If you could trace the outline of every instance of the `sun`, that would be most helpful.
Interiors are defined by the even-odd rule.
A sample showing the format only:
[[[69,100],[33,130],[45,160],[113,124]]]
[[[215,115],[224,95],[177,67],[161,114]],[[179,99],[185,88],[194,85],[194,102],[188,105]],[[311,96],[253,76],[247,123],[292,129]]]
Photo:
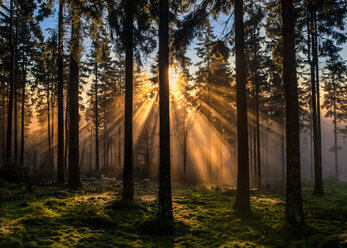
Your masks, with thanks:
[[[176,90],[178,87],[178,83],[180,79],[180,75],[179,74],[175,69],[170,67],[169,72],[169,85],[171,90]]]

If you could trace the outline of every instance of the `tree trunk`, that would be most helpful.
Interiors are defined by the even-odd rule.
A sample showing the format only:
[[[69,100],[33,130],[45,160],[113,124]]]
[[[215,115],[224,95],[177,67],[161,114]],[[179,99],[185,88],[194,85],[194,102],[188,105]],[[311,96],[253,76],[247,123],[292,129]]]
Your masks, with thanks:
[[[289,223],[304,223],[304,218],[302,204],[300,161],[300,138],[299,115],[297,84],[296,71],[295,48],[295,39],[293,13],[293,4],[292,0],[281,0],[282,20],[283,52],[283,78],[285,92],[286,108],[286,143],[287,176],[286,185],[287,183],[286,196],[286,218]]]
[[[14,83],[15,52],[13,40],[13,1],[15,0],[11,0],[10,3],[10,36],[9,40],[10,48],[10,68],[9,89],[9,101],[8,105],[7,126],[7,132],[6,151],[6,163],[11,163],[12,143],[12,129],[13,109],[14,87]]]
[[[244,35],[243,12],[243,0],[235,0],[234,6],[235,38],[235,46],[236,56],[235,60],[236,68],[236,92],[237,114],[237,132],[238,154],[238,163],[237,186],[236,200],[235,201],[234,208],[243,214],[249,215],[250,211],[249,175],[248,139],[248,132],[247,107],[246,84],[246,68],[244,50]]]
[[[187,167],[187,136],[188,136],[186,128],[187,128],[185,124],[184,128],[183,143],[183,167],[184,179],[185,181],[187,177],[186,173]]]
[[[99,159],[99,114],[98,91],[98,65],[96,61],[95,66],[95,93],[94,91],[95,97],[95,156],[96,162],[95,164],[96,176],[99,177],[100,170]]]
[[[168,0],[159,0],[159,116],[160,120],[159,141],[160,150],[159,179],[159,199],[158,216],[162,218],[173,219],[172,204],[171,182],[170,165],[170,131],[169,100],[169,26],[168,19],[169,11]]]
[[[58,139],[57,162],[57,181],[61,183],[64,182],[64,176],[65,172],[64,163],[64,95],[63,91],[64,85],[64,70],[63,51],[64,33],[63,18],[63,14],[64,0],[59,0],[58,26],[58,56],[57,60],[58,72],[58,126]]]
[[[92,175],[92,162],[93,156],[92,158],[93,149],[93,145],[92,147],[93,143],[92,140],[92,136],[90,136],[90,142],[91,140],[90,145],[90,160],[89,163],[90,161],[89,169],[89,173],[91,177]]]
[[[68,172],[68,158],[69,140],[69,115],[68,117],[69,109],[69,99],[67,98],[66,108],[65,115],[65,139],[64,156],[64,171]],[[69,90],[68,91],[69,93]]]
[[[18,60],[17,56],[18,48],[18,7],[17,5],[16,12],[16,23],[15,46],[15,69],[14,96],[14,159],[16,164],[17,164],[18,154],[18,98],[17,100],[18,94],[18,76],[17,76],[19,72],[18,67]]]
[[[80,44],[80,6],[76,6],[75,3],[72,7],[72,18],[71,41],[70,40],[71,48],[70,76],[69,95],[69,117],[70,115],[69,122],[69,157],[68,180],[70,188],[77,188],[82,186],[80,180],[79,155],[79,78],[80,50],[81,49]]]
[[[22,72],[23,76],[22,81],[22,97],[21,116],[21,141],[20,160],[20,166],[23,167],[24,165],[24,150],[25,146],[24,141],[25,141],[24,137],[25,125],[25,112],[24,114],[25,108],[25,99],[26,91],[25,93],[26,83],[26,74],[25,61],[24,46],[23,48],[23,57]]]
[[[50,94],[49,83],[47,86],[47,125],[48,149],[48,157],[49,167],[51,170],[52,165],[51,156],[51,142],[50,121]]]
[[[318,42],[317,15],[317,11],[314,11],[314,31],[315,29],[314,36],[314,45],[315,43],[313,56],[315,65],[316,85],[316,90],[317,96],[316,101],[317,107],[316,105],[317,113],[317,132],[318,160],[317,171],[318,169],[317,175],[318,179],[317,180],[318,184],[315,188],[315,193],[318,195],[323,195],[324,190],[323,187],[323,183],[322,162],[322,154],[321,133],[321,124],[320,103],[320,96],[319,75],[319,68],[318,47]]]
[[[126,35],[125,39],[126,53],[125,67],[126,71],[125,88],[125,115],[124,138],[124,160],[123,183],[123,200],[134,201],[134,193],[133,170],[133,132],[132,128],[133,108],[133,45],[134,47],[133,38],[133,8],[134,0],[126,0],[126,16],[125,25]]]
[[[283,123],[283,127],[281,137],[281,156],[282,174],[281,182],[283,186],[286,185],[286,170],[286,166],[285,145],[285,131],[286,133],[285,127],[285,123]]]
[[[258,189],[261,189],[262,185],[262,180],[261,161],[261,156],[260,137],[260,127],[259,108],[259,83],[257,73],[256,75],[256,135],[257,159],[257,173],[258,179],[257,181],[258,185]]]
[[[314,173],[315,177],[314,184],[314,194],[319,195],[323,195],[323,189],[322,172],[321,161],[320,157],[321,157],[319,145],[318,125],[317,106],[316,78],[315,70],[317,53],[316,47],[317,47],[315,36],[313,32],[314,26],[314,13],[315,11],[311,9],[310,12],[310,16],[311,24],[310,28],[311,32],[311,36],[309,40],[309,44],[311,42],[312,46],[309,45],[308,50],[312,49],[312,60],[309,52],[310,69],[311,77],[311,93],[312,103],[313,125],[313,133],[314,155]]]
[[[333,86],[334,94],[333,98],[334,104],[334,138],[334,144],[335,152],[334,150],[335,156],[335,178],[338,182],[339,178],[338,161],[338,154],[337,137],[337,122],[336,105],[336,87],[335,82]]]

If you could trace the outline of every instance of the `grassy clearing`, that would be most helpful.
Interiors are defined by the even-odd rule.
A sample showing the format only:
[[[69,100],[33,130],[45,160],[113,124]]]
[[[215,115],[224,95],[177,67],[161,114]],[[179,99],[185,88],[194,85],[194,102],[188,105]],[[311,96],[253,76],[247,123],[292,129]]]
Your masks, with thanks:
[[[234,190],[228,187],[206,186],[178,186],[174,188],[174,208],[175,224],[158,222],[155,217],[157,207],[156,196],[157,188],[152,185],[136,185],[136,204],[120,202],[121,187],[116,184],[88,185],[81,191],[69,191],[64,188],[56,186],[30,188],[25,185],[18,185],[0,184],[0,247],[10,248],[31,247],[98,247],[261,247],[347,247],[347,243],[342,242],[347,239],[347,184],[328,182],[326,185],[325,196],[321,198],[312,196],[312,187],[304,186],[304,203],[307,227],[292,227],[284,225],[284,194],[282,190],[273,188],[254,193],[251,198],[253,215],[247,219],[237,216],[231,207],[234,201],[235,194]]]

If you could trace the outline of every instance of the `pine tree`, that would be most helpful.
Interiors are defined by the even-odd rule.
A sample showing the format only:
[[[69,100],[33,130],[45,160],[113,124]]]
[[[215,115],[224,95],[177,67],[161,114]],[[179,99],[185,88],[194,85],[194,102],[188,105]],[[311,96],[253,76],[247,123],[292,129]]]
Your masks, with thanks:
[[[322,107],[327,109],[326,117],[333,117],[334,135],[334,146],[329,150],[334,152],[335,158],[335,179],[339,180],[338,152],[338,150],[342,148],[338,144],[338,122],[344,122],[344,106],[346,106],[347,96],[346,74],[347,68],[344,62],[342,61],[340,56],[332,51],[331,50],[330,56],[326,62],[325,74],[323,74],[324,88],[324,101]]]
[[[285,91],[286,107],[286,116],[287,168],[287,178],[286,201],[286,218],[289,223],[304,223],[304,218],[302,204],[301,184],[300,165],[300,140],[299,117],[298,96],[296,72],[295,49],[295,40],[293,10],[293,2],[289,0],[281,0],[282,29],[283,45],[283,72],[283,79]]]

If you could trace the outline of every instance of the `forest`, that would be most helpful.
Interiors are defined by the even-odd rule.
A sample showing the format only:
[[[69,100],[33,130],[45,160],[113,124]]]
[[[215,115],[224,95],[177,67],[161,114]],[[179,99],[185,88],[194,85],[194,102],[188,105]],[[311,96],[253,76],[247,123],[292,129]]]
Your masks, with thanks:
[[[0,248],[69,247],[91,248],[114,247],[213,247],[236,248],[267,247],[338,248],[347,247],[347,94],[347,2],[342,0],[96,0],[0,0]]]

